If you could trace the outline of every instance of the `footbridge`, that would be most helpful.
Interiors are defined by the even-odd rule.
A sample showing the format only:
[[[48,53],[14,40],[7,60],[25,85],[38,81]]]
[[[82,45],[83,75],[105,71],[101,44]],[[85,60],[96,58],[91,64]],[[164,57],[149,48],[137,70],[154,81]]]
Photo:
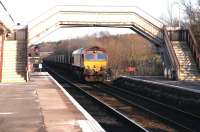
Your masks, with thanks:
[[[163,25],[162,23],[140,9],[136,7],[128,7],[98,6],[56,6],[34,20],[28,25],[29,27],[29,43],[34,43],[41,39],[46,35],[54,31],[59,28],[68,27],[121,27],[125,27],[133,29],[137,32],[141,34],[146,34],[142,36],[144,36],[153,41],[159,45],[161,43],[160,40],[162,40],[163,36],[162,35],[162,30]]]
[[[79,6],[70,5],[66,6],[57,6],[49,10],[33,20],[28,25],[26,30],[28,35],[27,38],[28,45],[35,44],[39,42],[45,37],[56,30],[60,28],[75,27],[106,27],[129,28],[134,31],[150,41],[158,48],[163,60],[164,68],[165,66],[164,74],[166,78],[178,79],[183,80],[196,80],[200,79],[198,68],[200,65],[200,51],[193,35],[190,29],[186,28],[176,27],[167,27],[160,21],[144,11],[136,7],[127,7],[105,6]]]

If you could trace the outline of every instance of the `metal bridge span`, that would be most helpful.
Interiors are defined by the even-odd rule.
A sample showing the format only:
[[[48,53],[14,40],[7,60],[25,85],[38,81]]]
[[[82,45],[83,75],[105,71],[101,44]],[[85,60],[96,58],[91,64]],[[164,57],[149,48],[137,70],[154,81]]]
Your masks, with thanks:
[[[185,80],[200,79],[198,70],[197,66],[200,67],[200,51],[198,50],[196,42],[192,33],[189,29],[177,27],[173,28],[166,27],[164,24],[157,19],[151,16],[151,15],[136,7],[127,7],[105,6],[72,6],[74,5],[66,6],[57,6],[49,10],[38,17],[28,24],[27,28],[27,32],[28,36],[27,39],[28,45],[35,44],[39,42],[46,36],[60,28],[73,27],[110,27],[129,28],[141,35],[150,41],[157,46],[161,54],[164,64],[165,70],[164,74],[166,78],[172,78],[176,79]],[[184,56],[183,58],[182,54],[188,52],[181,46],[186,46],[186,50],[190,48],[191,52],[186,53],[192,55]],[[188,59],[184,59],[185,56]],[[190,70],[187,69],[188,66]]]

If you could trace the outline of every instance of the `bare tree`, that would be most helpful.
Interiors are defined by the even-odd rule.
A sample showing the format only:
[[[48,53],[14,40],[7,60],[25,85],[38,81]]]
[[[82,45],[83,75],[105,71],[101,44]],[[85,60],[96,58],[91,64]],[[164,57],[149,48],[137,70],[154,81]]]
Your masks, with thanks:
[[[113,75],[116,77],[123,74],[128,74],[127,69],[129,66],[138,68],[137,69],[137,73],[136,75],[162,75],[161,61],[157,61],[155,58],[159,58],[157,54],[155,54],[151,45],[150,42],[140,36],[136,34],[114,35],[112,36],[105,32],[105,33],[101,32],[101,34],[95,34],[91,36],[86,36],[82,38],[71,39],[69,40],[64,40],[57,42],[54,43],[56,44],[46,44],[41,47],[49,49],[51,47],[55,49],[56,54],[64,54],[69,56],[72,52],[74,50],[82,47],[97,46],[101,47],[105,49],[109,57],[109,62],[108,60],[109,66],[113,71]],[[151,62],[151,64],[149,60],[153,60]],[[156,70],[159,69],[161,70]]]
[[[185,13],[187,17],[186,19],[186,21],[187,19],[186,24],[188,24],[188,26],[190,26],[194,34],[198,44],[199,44],[200,47],[200,0],[186,0],[188,1],[184,0],[181,0],[181,3],[185,10]]]
[[[193,5],[191,1],[192,0],[187,1],[185,0],[181,0],[181,3],[185,10],[184,10],[187,17],[188,23],[190,25],[194,24],[194,22],[195,24],[197,19],[196,18],[197,13],[196,10]]]
[[[161,15],[160,19],[164,21],[168,26],[179,26],[179,23],[180,19],[179,18],[174,16],[175,15],[174,8],[176,7],[173,7],[179,3],[172,2],[174,3],[172,3],[169,1],[168,0],[167,7],[167,14],[163,15]]]

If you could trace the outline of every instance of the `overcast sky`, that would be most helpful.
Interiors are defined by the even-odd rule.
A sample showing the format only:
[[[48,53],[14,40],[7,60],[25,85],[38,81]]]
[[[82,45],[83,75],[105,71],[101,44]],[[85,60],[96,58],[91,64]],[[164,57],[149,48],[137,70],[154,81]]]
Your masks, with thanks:
[[[56,5],[102,5],[123,6],[137,6],[144,10],[153,16],[157,18],[159,18],[164,15],[166,15],[166,12],[168,3],[173,3],[173,1],[179,2],[179,0],[1,0],[5,5],[17,24],[18,23],[26,24],[29,22],[34,18],[38,16],[42,13]],[[80,33],[80,29],[74,28],[76,29],[69,29],[65,30],[65,37],[69,38],[78,36],[77,33],[81,36],[88,34],[93,34],[91,33],[102,31],[100,30],[107,31],[108,31],[115,34],[120,33],[130,33],[131,31],[127,29],[110,29],[112,30],[105,28],[93,28],[93,30],[86,28],[82,28],[81,31],[83,33]],[[174,10],[178,11],[178,6],[174,6],[173,8],[175,8]]]

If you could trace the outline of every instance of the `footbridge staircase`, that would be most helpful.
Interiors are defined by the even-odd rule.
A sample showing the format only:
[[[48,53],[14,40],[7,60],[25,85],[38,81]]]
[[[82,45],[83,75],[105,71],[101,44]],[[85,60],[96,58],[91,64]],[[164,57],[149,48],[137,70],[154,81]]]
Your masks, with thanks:
[[[162,57],[163,61],[164,69],[164,74],[166,78],[176,79],[183,80],[200,80],[199,68],[200,66],[200,51],[193,35],[189,28],[184,28],[177,27],[173,28],[171,27],[167,27],[161,22],[142,10],[136,7],[95,6],[74,6],[57,6],[49,10],[28,24],[28,39],[29,45],[38,43],[40,41],[49,34],[60,28],[75,27],[110,27],[125,28],[129,28],[141,35],[150,41],[155,44]]]

